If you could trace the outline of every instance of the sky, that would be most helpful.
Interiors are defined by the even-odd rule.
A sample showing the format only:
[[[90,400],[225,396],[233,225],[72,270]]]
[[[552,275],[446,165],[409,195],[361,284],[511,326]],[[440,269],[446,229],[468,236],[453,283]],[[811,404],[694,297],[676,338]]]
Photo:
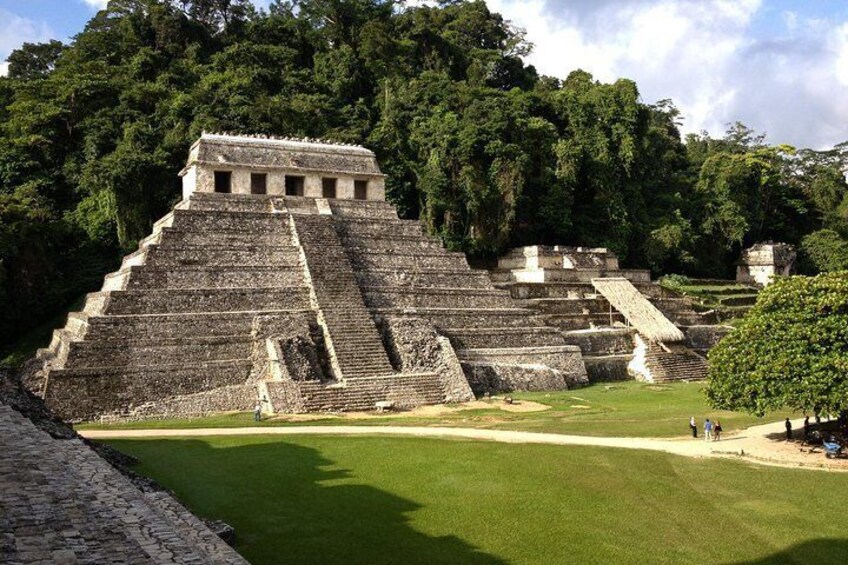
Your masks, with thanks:
[[[606,82],[622,77],[635,80],[645,103],[671,98],[682,114],[684,133],[705,131],[720,137],[730,123],[739,121],[768,136],[769,142],[824,149],[848,139],[848,1],[834,0],[487,0],[489,7],[523,30],[535,48],[527,60],[542,73],[563,78],[578,67]],[[86,22],[106,0],[0,0],[0,61],[24,42],[37,42],[54,38],[66,41],[82,30]],[[0,63],[0,74],[5,74],[6,63]],[[256,5],[267,5],[269,0],[256,0]]]

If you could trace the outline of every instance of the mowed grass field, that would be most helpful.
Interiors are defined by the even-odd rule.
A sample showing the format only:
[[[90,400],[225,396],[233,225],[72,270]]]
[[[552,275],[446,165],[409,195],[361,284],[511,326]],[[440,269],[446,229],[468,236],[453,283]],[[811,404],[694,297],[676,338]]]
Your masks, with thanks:
[[[756,466],[730,460],[701,460],[645,451],[407,438],[304,436],[287,437],[253,436],[175,440],[115,440],[109,444],[140,459],[139,471],[158,480],[201,516],[225,520],[237,529],[237,549],[253,563],[394,564],[723,563],[848,563],[847,502],[846,474]]]
[[[654,385],[631,381],[619,383],[603,383],[572,390],[546,393],[515,393],[510,395],[519,403],[530,401],[549,406],[547,410],[531,412],[508,412],[502,409],[503,399],[490,399],[487,407],[462,408],[434,416],[400,415],[390,413],[366,418],[331,416],[316,420],[298,421],[282,416],[263,420],[259,425],[267,426],[286,425],[397,425],[469,427],[600,436],[649,437],[670,437],[687,435],[689,418],[695,416],[701,428],[704,418],[720,419],[726,434],[753,425],[779,420],[794,414],[781,412],[758,418],[743,413],[715,410],[708,407],[703,392],[703,384],[685,383]],[[81,425],[80,429],[189,428],[256,426],[251,413],[235,413],[188,420],[156,420],[106,425],[93,424]]]

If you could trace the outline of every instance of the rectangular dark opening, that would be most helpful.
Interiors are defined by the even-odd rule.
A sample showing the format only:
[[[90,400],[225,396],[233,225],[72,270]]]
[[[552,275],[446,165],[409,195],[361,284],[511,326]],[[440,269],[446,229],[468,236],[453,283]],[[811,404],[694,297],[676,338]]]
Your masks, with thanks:
[[[251,173],[251,194],[267,194],[267,173]]]
[[[231,193],[231,171],[214,171],[214,188],[216,193]]]
[[[358,200],[367,200],[367,191],[368,181],[364,180],[354,180],[354,198]]]
[[[336,192],[337,178],[322,178],[322,196],[325,198],[336,198]]]
[[[285,180],[285,194],[288,196],[304,196],[304,176],[294,176],[286,175]]]

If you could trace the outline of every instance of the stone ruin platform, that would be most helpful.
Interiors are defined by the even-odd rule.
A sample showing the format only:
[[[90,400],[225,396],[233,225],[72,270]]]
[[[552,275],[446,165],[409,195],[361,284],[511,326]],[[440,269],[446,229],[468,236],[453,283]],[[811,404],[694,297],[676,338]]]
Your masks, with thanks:
[[[115,273],[106,276],[102,290],[87,296],[83,311],[70,314],[65,327],[55,332],[50,347],[39,352],[40,370],[27,377],[28,386],[61,416],[72,420],[189,416],[232,410],[251,410],[260,398],[265,413],[361,410],[373,409],[378,401],[401,407],[470,400],[475,392],[561,389],[588,382],[580,350],[537,311],[517,306],[507,290],[494,288],[486,273],[470,269],[463,254],[446,251],[435,238],[423,234],[419,222],[399,219],[392,205],[383,201],[193,191],[161,220]]]
[[[580,347],[589,378],[593,382],[637,378],[654,382],[665,382],[679,380],[700,380],[706,377],[705,354],[730,328],[719,324],[716,313],[704,309],[689,299],[664,288],[652,281],[648,270],[621,269],[616,256],[606,248],[555,246],[529,246],[511,250],[499,259],[497,268],[492,270],[491,277],[497,287],[509,291],[516,304],[534,311],[549,325],[559,329],[567,343]],[[607,281],[616,279],[627,281],[658,314],[666,318],[684,333],[680,342],[662,343],[642,336],[624,313],[615,307],[598,289],[593,281]]]
[[[25,564],[122,563],[247,564],[245,560],[169,494],[147,479],[137,484],[101,457],[68,427],[50,417],[37,400],[13,389],[12,381],[0,373],[0,532],[0,562]]]

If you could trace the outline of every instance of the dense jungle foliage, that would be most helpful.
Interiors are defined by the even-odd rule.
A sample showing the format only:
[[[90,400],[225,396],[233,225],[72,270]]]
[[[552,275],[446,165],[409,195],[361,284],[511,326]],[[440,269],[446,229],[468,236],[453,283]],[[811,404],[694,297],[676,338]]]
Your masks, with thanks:
[[[190,145],[203,130],[317,137],[364,144],[376,151],[388,180],[388,196],[404,217],[418,217],[451,248],[488,258],[510,246],[535,243],[610,246],[626,266],[697,275],[728,276],[741,247],[769,238],[803,245],[808,270],[826,270],[846,264],[848,229],[844,146],[821,152],[771,145],[741,124],[733,124],[723,139],[696,134],[681,140],[678,112],[669,100],[646,104],[631,79],[602,84],[580,69],[563,78],[541,76],[522,60],[532,47],[521,32],[480,2],[448,1],[427,7],[382,0],[326,0],[278,1],[260,13],[246,0],[111,0],[70,43],[26,44],[9,57],[8,77],[0,79],[0,333],[0,343],[10,341],[71,302],[79,293],[97,289],[102,278],[181,196],[178,176]]]

